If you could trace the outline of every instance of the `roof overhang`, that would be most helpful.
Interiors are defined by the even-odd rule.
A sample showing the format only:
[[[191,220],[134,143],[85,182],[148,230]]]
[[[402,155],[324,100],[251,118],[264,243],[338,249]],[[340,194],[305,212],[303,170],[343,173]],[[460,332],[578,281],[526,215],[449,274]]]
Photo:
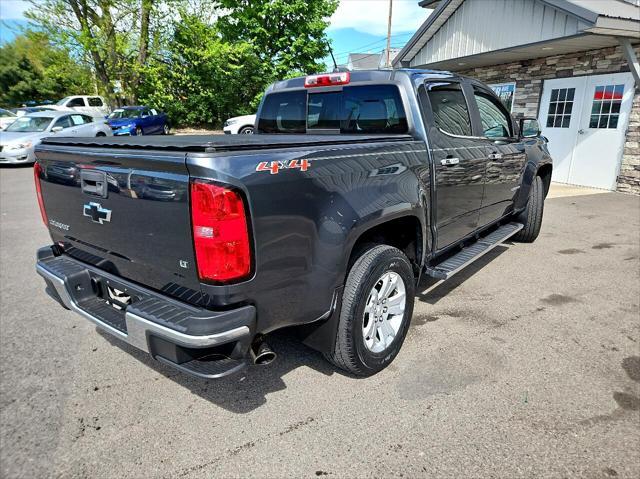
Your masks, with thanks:
[[[501,64],[549,56],[559,55],[609,47],[618,46],[619,42],[616,37],[608,35],[582,34],[576,36],[557,39],[553,40],[488,52],[470,56],[450,59],[426,65],[416,65],[415,68],[426,68],[453,71],[460,71],[474,68]]]
[[[576,42],[588,45],[603,45],[597,47],[587,46],[578,50],[560,51],[564,41],[568,40],[568,45],[575,45],[574,37],[564,37],[544,42],[516,46],[503,50],[494,50],[476,55],[472,57],[485,57],[490,54],[494,59],[489,64],[497,64],[496,57],[510,58],[499,63],[505,63],[513,61],[584,50],[592,48],[600,48],[619,44],[615,37],[621,37],[633,39],[640,39],[640,21],[634,19],[604,16],[575,3],[564,0],[537,0],[574,17],[587,24],[588,28],[584,29],[585,34],[600,35],[601,39],[593,39]],[[422,0],[419,5],[425,7],[437,7],[415,33],[396,57],[393,62],[394,66],[407,65],[465,0]],[[462,57],[440,62],[428,64],[429,68],[438,68],[442,65],[455,64],[464,60]],[[540,53],[541,44],[558,44],[559,51],[551,53]],[[538,50],[536,56],[527,56],[534,53],[530,50]],[[511,52],[515,55],[500,55]]]

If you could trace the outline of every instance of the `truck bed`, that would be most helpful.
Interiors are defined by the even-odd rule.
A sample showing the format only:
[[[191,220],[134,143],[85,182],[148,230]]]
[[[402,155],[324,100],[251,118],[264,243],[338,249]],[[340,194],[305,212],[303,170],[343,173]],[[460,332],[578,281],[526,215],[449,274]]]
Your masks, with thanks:
[[[271,135],[264,134],[248,135],[223,135],[196,135],[142,136],[112,137],[51,137],[43,140],[42,145],[57,145],[62,146],[156,150],[206,152],[233,151],[284,148],[309,147],[331,144],[354,144],[401,141],[413,139],[408,135],[348,135],[344,134],[326,135],[309,135],[303,134],[281,135],[277,134]]]

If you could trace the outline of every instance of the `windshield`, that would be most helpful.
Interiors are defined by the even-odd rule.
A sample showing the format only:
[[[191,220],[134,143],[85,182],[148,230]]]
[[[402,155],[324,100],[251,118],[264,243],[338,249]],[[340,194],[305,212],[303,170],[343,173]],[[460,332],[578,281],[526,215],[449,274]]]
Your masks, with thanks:
[[[45,131],[49,124],[51,123],[52,119],[51,117],[38,117],[24,116],[20,117],[8,127],[7,127],[5,131],[10,132],[40,132]]]
[[[133,109],[116,109],[110,114],[108,118],[113,119],[136,118],[140,117],[141,110]]]
[[[341,91],[316,91],[296,90],[271,93],[265,97],[257,129],[262,133],[313,133],[319,131],[337,133],[362,134],[385,133],[405,133],[408,127],[406,117],[398,89],[395,85],[369,85],[365,86],[344,87]]]
[[[2,118],[9,117],[15,117],[16,115],[11,112],[7,110],[3,109],[0,108],[0,117],[4,117]]]

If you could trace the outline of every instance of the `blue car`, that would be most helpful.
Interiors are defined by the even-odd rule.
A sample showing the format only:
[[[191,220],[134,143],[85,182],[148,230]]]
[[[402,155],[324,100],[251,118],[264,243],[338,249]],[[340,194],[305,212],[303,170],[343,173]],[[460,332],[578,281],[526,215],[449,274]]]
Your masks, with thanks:
[[[169,134],[170,128],[166,114],[159,112],[155,109],[144,106],[129,106],[116,109],[107,117],[107,121],[115,136],[129,135],[134,136],[157,134]]]

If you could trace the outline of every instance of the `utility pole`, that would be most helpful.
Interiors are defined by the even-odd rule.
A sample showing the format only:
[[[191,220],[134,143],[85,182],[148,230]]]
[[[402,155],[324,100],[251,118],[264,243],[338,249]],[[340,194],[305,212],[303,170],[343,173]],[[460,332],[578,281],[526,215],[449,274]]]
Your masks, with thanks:
[[[393,0],[389,0],[389,4],[388,27],[387,39],[386,58],[386,65],[388,68],[391,67],[390,56],[391,34],[392,14],[392,4]]]

